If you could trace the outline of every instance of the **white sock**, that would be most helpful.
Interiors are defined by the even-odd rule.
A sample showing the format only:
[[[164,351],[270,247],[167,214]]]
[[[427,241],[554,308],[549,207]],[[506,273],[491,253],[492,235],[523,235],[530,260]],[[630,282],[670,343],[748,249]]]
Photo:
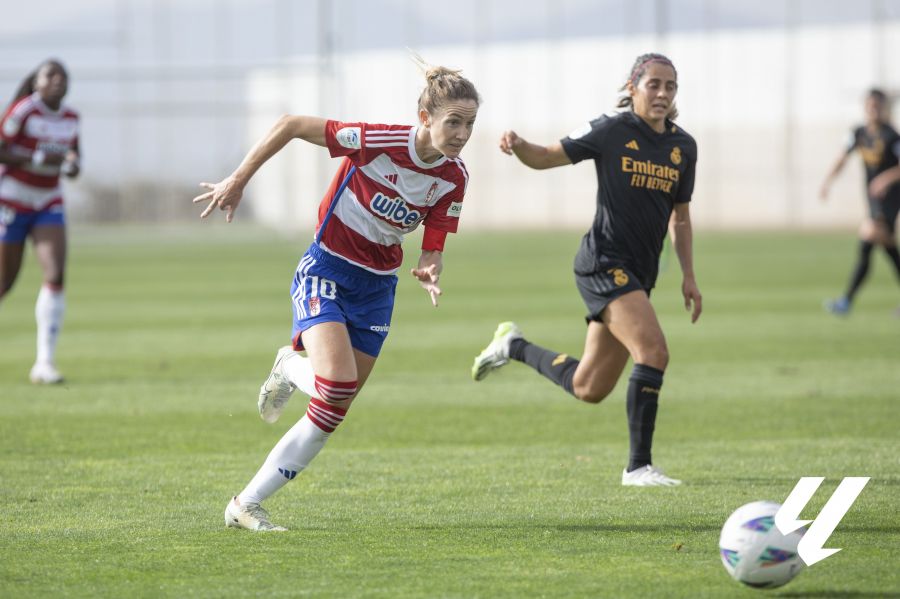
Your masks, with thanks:
[[[55,290],[44,284],[38,295],[35,307],[35,316],[37,324],[37,363],[46,363],[53,364],[55,360],[55,353],[60,331],[62,327],[65,309],[65,296],[62,290]]]
[[[315,384],[315,375],[312,368],[311,361],[308,357],[302,356],[296,353],[286,359],[282,367],[283,371],[293,385],[309,397],[319,397]]]
[[[247,486],[238,496],[241,504],[261,502],[279,490],[307,466],[320,451],[334,429],[329,427],[332,431],[326,432],[311,420],[307,412],[279,441],[272,450],[262,466]],[[327,411],[330,420],[339,424],[347,411],[334,408]],[[316,402],[320,405],[324,403],[314,399],[310,402]]]

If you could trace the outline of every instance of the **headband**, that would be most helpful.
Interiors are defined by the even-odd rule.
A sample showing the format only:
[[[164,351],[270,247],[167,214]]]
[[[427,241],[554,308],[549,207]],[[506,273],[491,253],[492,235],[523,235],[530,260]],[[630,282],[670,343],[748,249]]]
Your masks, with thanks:
[[[676,70],[672,62],[668,58],[660,56],[651,56],[635,66],[629,78],[629,83],[635,84],[635,78],[637,75],[644,67],[653,62],[659,62],[668,65],[674,70]]]

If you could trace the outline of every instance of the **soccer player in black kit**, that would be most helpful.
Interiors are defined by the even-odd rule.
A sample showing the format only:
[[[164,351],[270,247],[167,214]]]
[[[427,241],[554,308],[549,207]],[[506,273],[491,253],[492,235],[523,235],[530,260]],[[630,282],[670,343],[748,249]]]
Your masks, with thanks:
[[[838,315],[846,315],[849,311],[855,296],[868,274],[872,250],[877,245],[882,247],[895,267],[896,273],[900,278],[900,253],[897,248],[896,237],[896,222],[900,206],[900,191],[898,162],[900,158],[900,134],[890,125],[887,115],[887,98],[883,90],[871,89],[865,100],[866,124],[855,128],[847,146],[831,168],[821,188],[820,196],[823,201],[827,199],[830,186],[834,179],[842,170],[852,152],[858,150],[863,160],[866,174],[867,194],[870,216],[860,227],[860,244],[859,257],[843,297],[825,302],[826,310]]]
[[[516,323],[501,323],[488,347],[475,360],[471,374],[477,382],[512,360],[524,362],[583,402],[599,403],[613,390],[630,356],[634,362],[627,393],[627,417],[630,435],[630,460],[622,475],[623,486],[675,486],[682,482],[667,476],[652,464],[651,449],[659,396],[669,356],[666,341],[648,296],[657,279],[659,259],[668,227],[683,273],[682,291],[686,309],[692,310],[692,323],[700,316],[702,305],[693,270],[692,233],[689,205],[694,184],[697,150],[695,140],[672,121],[676,115],[677,73],[671,61],[660,53],[639,55],[622,90],[619,108],[631,108],[613,116],[602,116],[559,142],[546,146],[529,143],[512,131],[504,132],[499,148],[533,169],[546,169],[593,159],[598,179],[597,210],[592,227],[584,237],[574,262],[575,282],[588,310],[585,349],[580,360],[543,348],[525,340]]]

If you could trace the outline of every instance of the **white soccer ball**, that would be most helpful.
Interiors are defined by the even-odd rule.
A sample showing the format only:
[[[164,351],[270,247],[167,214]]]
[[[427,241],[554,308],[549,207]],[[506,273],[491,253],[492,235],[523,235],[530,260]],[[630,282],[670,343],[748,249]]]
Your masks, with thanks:
[[[758,501],[741,506],[728,518],[722,529],[719,542],[720,554],[724,567],[733,578],[746,585],[757,588],[774,588],[787,584],[806,566],[798,554],[797,547],[805,528],[783,536],[775,525],[774,518],[781,505],[777,503],[766,501]]]

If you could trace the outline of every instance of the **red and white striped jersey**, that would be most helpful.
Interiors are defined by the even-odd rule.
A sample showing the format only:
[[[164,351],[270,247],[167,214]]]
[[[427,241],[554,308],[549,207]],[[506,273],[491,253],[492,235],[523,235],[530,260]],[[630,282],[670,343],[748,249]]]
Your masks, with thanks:
[[[13,104],[0,119],[0,139],[10,152],[28,156],[38,149],[48,153],[64,154],[78,146],[79,118],[77,113],[64,105],[57,111],[50,109],[41,99],[37,92]],[[59,183],[60,165],[36,165],[28,163],[14,166],[4,164],[0,173],[0,202],[12,205],[23,210],[38,210],[63,201]]]
[[[336,202],[333,213],[321,234],[319,244],[322,249],[377,274],[392,274],[400,267],[403,256],[401,246],[404,236],[422,223],[427,227],[451,233],[456,232],[468,179],[468,175],[462,160],[443,157],[433,163],[425,163],[418,156],[415,149],[416,128],[411,126],[340,122],[328,120],[325,127],[327,147],[333,157],[345,157],[320,205],[318,219],[317,236],[332,202]],[[338,198],[334,197],[353,166],[357,169]]]

